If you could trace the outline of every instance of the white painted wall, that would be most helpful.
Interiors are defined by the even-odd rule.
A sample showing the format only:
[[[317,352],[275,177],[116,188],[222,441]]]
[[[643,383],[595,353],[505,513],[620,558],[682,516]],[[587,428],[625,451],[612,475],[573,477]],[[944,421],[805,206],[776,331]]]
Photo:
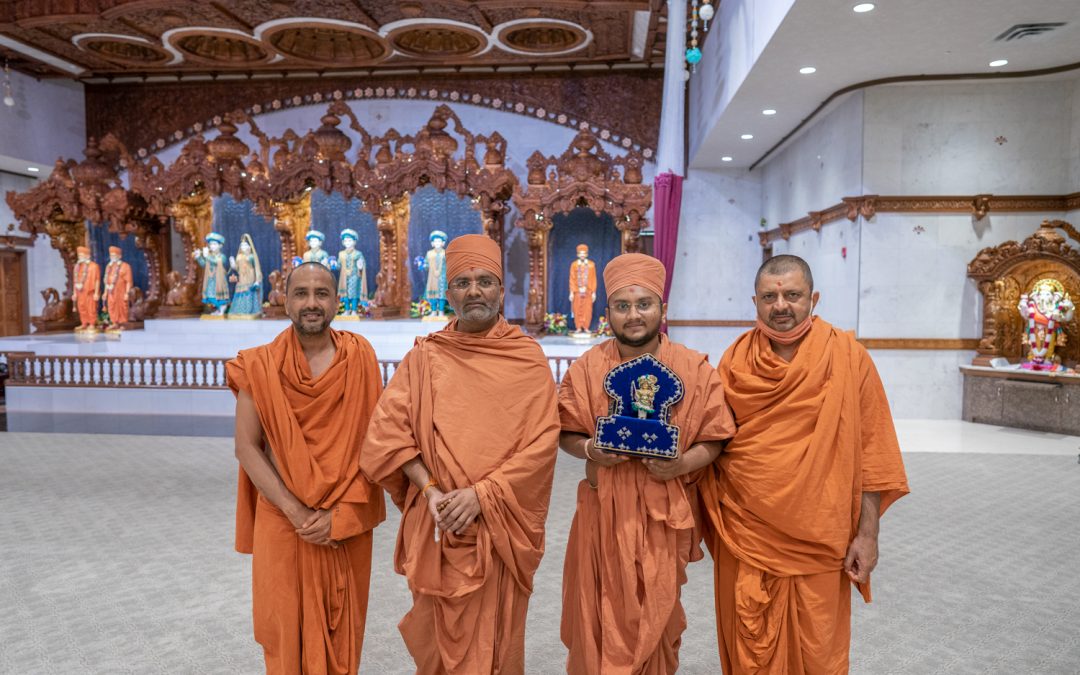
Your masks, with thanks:
[[[762,213],[770,229],[805,216],[812,210],[820,210],[837,202],[842,197],[862,194],[863,135],[862,131],[864,114],[863,92],[855,92],[845,97],[776,154],[762,167]]]
[[[701,319],[753,320],[754,312],[750,298],[753,293],[753,277],[761,261],[761,249],[758,241],[761,195],[761,185],[758,176],[742,170],[690,170],[684,184],[679,238],[668,313],[669,319]],[[671,327],[671,338],[704,353],[715,363],[732,340],[745,329],[690,327]]]
[[[61,79],[38,80],[14,71],[11,74],[13,94],[17,104],[13,107],[0,106],[0,156],[51,166],[59,156],[81,158],[86,144],[85,107],[83,84]]]
[[[864,188],[866,194],[920,195],[1019,194],[1062,194],[1076,190],[1080,184],[1070,172],[1075,170],[1077,152],[1070,154],[1071,128],[1074,124],[1073,81],[1056,80],[1041,82],[1009,81],[971,84],[909,85],[876,87],[865,91],[864,161]]]

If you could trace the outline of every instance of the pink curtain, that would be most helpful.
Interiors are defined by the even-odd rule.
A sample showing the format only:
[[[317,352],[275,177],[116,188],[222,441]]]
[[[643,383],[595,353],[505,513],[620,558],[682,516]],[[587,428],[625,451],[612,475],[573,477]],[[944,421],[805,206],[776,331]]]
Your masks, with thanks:
[[[675,266],[678,232],[681,206],[683,177],[669,171],[656,176],[654,183],[654,255],[664,264],[667,274],[663,297],[663,301],[668,302]]]

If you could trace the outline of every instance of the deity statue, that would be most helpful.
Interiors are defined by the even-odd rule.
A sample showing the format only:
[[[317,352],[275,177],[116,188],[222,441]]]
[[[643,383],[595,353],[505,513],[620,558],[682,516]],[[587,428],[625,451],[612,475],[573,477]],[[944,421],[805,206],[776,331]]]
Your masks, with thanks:
[[[595,263],[588,259],[588,245],[580,244],[576,248],[577,258],[570,266],[569,281],[571,310],[574,321],[575,331],[578,335],[589,335],[594,302],[596,298],[597,282],[597,276]]]
[[[339,270],[338,295],[344,306],[344,316],[357,316],[360,307],[366,307],[368,302],[368,293],[366,275],[366,264],[364,256],[356,247],[358,235],[355,230],[346,228],[341,233],[341,242],[344,248],[339,252],[337,261]]]
[[[302,262],[317,262],[321,263],[329,268],[332,267],[330,256],[322,247],[325,240],[325,236],[322,232],[315,230],[309,230],[305,237],[308,249],[303,255]]]
[[[230,269],[233,273],[228,279],[236,284],[232,301],[228,311],[229,318],[256,318],[262,313],[262,287],[263,277],[258,256],[251,238],[249,234],[243,234],[241,240],[237,254],[229,259]]]
[[[436,229],[430,233],[429,239],[432,247],[419,265],[420,269],[427,272],[427,281],[425,291],[425,297],[430,303],[433,316],[440,318],[445,316],[445,310],[447,283],[445,257],[445,246],[448,241],[447,233]]]
[[[80,245],[77,249],[77,261],[73,271],[74,277],[74,292],[76,308],[79,316],[80,324],[75,330],[79,332],[86,331],[95,331],[97,316],[97,304],[101,297],[100,292],[101,281],[100,266],[90,258],[91,253],[89,248]]]
[[[102,304],[109,317],[108,331],[117,332],[121,331],[128,320],[129,314],[128,296],[133,284],[133,277],[130,265],[122,260],[122,250],[114,245],[108,248],[110,260],[104,274],[104,285],[105,289]]]
[[[205,269],[202,291],[202,302],[206,305],[213,307],[212,316],[223,316],[229,303],[230,298],[227,277],[227,271],[228,262],[222,251],[225,241],[224,235],[211,231],[205,238],[207,246],[194,251],[193,256],[197,264]]]
[[[1025,332],[1029,355],[1022,367],[1033,370],[1053,371],[1062,370],[1059,358],[1055,357],[1055,349],[1064,345],[1066,338],[1063,325],[1074,317],[1074,305],[1061,282],[1052,278],[1046,278],[1036,281],[1030,294],[1021,294],[1018,308],[1022,316],[1027,322]]]

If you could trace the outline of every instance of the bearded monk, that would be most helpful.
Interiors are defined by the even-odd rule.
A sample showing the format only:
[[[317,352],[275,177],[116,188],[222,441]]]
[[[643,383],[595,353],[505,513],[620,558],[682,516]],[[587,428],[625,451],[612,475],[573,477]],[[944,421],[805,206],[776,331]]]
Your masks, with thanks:
[[[896,500],[909,492],[905,472],[884,389],[868,353],[850,335],[811,315],[819,299],[808,264],[796,256],[784,255],[771,258],[757,271],[754,300],[758,327],[742,335],[725,353],[718,368],[739,429],[702,485],[703,504],[711,530],[709,539],[715,565],[716,607],[721,664],[726,674],[847,673],[849,663],[851,582],[857,585],[866,602],[870,601],[870,574],[878,560],[879,517]]]
[[[679,645],[687,620],[679,598],[687,563],[702,557],[695,525],[696,481],[720,453],[722,441],[734,434],[734,423],[726,405],[719,376],[704,355],[673,342],[659,332],[667,311],[662,299],[666,273],[660,260],[641,254],[624,254],[611,260],[603,271],[613,338],[590,349],[571,365],[560,387],[561,448],[573,456],[585,459],[585,479],[578,485],[577,508],[571,528],[565,560],[561,636],[569,651],[567,670],[573,674],[666,674],[675,672],[679,662]],[[596,448],[594,436],[597,416],[607,415],[611,401],[604,388],[605,375],[619,363],[650,353],[675,373],[684,385],[685,395],[672,409],[670,422],[679,428],[679,454],[676,460],[633,459]]]
[[[236,523],[236,550],[252,554],[254,638],[263,646],[267,674],[307,673],[355,675],[359,667],[367,609],[373,528],[386,517],[382,493],[359,472],[359,456],[370,416],[382,387],[376,356],[365,338],[329,327],[337,309],[337,284],[331,271],[320,263],[305,263],[292,270],[287,279],[285,311],[293,323],[270,344],[242,351],[227,366],[228,384],[237,396],[235,451],[240,467]]]
[[[553,375],[539,345],[499,315],[503,296],[501,250],[496,242],[481,234],[455,238],[446,249],[447,298],[456,316],[446,328],[419,339],[403,360],[377,406],[360,460],[363,472],[386,488],[402,512],[395,555],[395,571],[406,576],[415,604],[398,626],[420,674],[523,674],[525,621],[534,575],[544,550],[544,531],[560,432]]]

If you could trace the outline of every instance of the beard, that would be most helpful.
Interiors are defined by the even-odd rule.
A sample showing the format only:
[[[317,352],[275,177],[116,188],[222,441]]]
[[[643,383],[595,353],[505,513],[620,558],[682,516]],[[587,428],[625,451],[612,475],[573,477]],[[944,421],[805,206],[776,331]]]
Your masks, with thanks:
[[[306,310],[299,315],[293,322],[294,327],[299,334],[306,336],[312,336],[321,334],[326,331],[330,324],[330,320],[325,313],[320,310],[317,312]],[[316,314],[318,314],[318,323],[315,322]]]
[[[627,346],[635,348],[642,347],[658,336],[660,329],[658,324],[655,329],[646,332],[642,337],[633,339],[629,338],[625,334],[618,331],[612,330],[615,337],[619,342]]]

